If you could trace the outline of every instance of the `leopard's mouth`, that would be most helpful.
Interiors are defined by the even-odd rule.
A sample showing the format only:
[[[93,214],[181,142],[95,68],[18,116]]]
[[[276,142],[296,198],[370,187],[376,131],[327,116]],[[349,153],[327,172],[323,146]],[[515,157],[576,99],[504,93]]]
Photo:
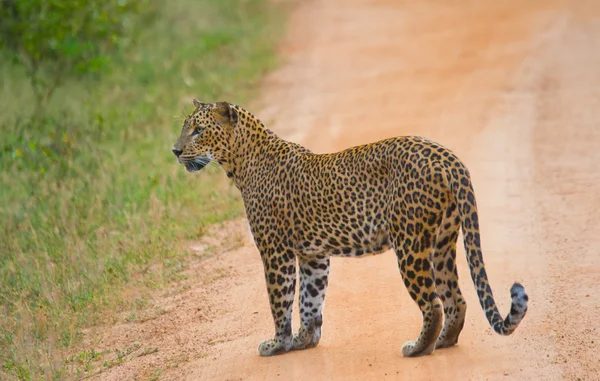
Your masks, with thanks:
[[[199,171],[204,168],[204,167],[210,163],[210,159],[206,157],[197,157],[192,160],[186,161],[183,162],[187,171],[190,172],[195,172]]]

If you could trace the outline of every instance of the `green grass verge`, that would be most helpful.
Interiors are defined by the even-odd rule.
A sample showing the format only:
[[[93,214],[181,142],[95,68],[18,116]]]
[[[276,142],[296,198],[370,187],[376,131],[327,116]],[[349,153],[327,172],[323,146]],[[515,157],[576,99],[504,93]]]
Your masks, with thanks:
[[[83,328],[96,322],[95,318],[125,302],[119,293],[138,271],[151,263],[172,261],[183,255],[178,248],[182,240],[198,238],[206,225],[243,215],[239,194],[220,171],[211,171],[192,176],[176,163],[170,149],[178,135],[184,115],[191,110],[192,96],[205,101],[224,100],[246,104],[258,79],[275,64],[273,46],[280,27],[280,11],[266,0],[167,0],[153,3],[159,12],[154,20],[147,20],[139,41],[118,59],[112,71],[100,81],[71,81],[58,90],[47,111],[33,124],[30,117],[37,112],[29,85],[19,68],[0,60],[0,250],[0,379],[65,379],[75,375],[68,371],[66,354],[78,343]]]

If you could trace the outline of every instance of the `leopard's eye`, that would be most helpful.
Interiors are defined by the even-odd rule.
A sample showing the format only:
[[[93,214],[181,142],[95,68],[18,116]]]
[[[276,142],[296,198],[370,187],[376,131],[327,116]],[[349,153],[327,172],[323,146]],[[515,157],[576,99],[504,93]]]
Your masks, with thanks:
[[[192,133],[192,136],[195,136],[199,134],[200,132],[200,130],[196,128]]]

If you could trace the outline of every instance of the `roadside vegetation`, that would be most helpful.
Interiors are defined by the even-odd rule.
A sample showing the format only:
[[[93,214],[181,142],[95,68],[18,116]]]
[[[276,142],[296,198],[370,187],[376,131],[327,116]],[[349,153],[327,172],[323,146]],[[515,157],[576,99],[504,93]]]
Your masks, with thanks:
[[[149,290],[160,288],[190,255],[182,250],[182,241],[198,239],[209,225],[242,215],[240,195],[220,171],[212,169],[192,177],[178,165],[170,149],[179,133],[184,116],[191,111],[193,96],[205,101],[224,100],[247,104],[260,77],[275,64],[273,48],[280,24],[278,10],[266,0],[122,0],[117,2],[85,1],[0,0],[0,259],[0,379],[36,380],[77,378],[90,369],[73,366],[99,354],[91,352],[73,355],[72,351],[82,339],[82,330],[135,303],[122,291],[133,286]]]

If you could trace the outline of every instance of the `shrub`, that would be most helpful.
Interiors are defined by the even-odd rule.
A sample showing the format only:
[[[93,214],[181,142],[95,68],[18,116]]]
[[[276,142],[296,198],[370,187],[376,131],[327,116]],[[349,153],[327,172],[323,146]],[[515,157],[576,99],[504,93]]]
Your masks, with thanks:
[[[0,0],[0,45],[11,57],[24,66],[35,95],[38,106],[43,106],[47,103],[54,91],[68,76],[97,73],[107,68],[110,58],[109,53],[117,47],[127,43],[131,36],[132,17],[140,13],[147,1],[143,0],[120,0],[116,1],[94,0]]]

